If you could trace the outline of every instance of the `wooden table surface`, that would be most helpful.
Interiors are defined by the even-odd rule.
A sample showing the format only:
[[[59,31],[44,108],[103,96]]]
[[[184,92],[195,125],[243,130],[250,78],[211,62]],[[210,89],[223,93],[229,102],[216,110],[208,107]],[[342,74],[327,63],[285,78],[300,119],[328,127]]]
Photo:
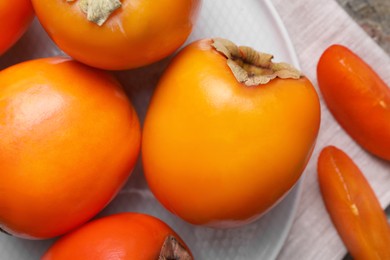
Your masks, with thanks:
[[[336,0],[348,13],[380,46],[390,55],[390,0]]]

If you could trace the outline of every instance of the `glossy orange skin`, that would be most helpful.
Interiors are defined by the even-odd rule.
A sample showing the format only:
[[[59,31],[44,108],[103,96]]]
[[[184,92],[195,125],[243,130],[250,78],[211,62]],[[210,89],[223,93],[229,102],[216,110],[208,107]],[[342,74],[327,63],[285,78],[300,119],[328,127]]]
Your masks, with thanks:
[[[42,258],[42,260],[89,260],[87,259],[100,260],[112,259],[119,260],[153,260],[158,259],[163,244],[167,236],[172,235],[190,252],[188,248],[177,234],[166,224],[162,221],[154,217],[145,214],[133,213],[120,213],[92,221],[86,224],[80,228],[68,234],[56,241],[54,245],[48,250]]]
[[[32,21],[34,16],[32,5],[30,0],[14,0],[10,1],[0,1],[0,55],[10,48],[24,33],[27,29]]]
[[[74,58],[88,65],[109,70],[119,70],[135,68],[155,62],[170,55],[183,44],[191,32],[195,22],[200,4],[200,0],[156,0],[152,1],[146,0],[122,0],[122,7],[114,12],[106,22],[101,27],[87,20],[85,15],[77,5],[77,1],[70,3],[63,0],[32,0],[38,18],[45,29],[53,40],[61,49]]]
[[[57,57],[26,62],[8,68],[0,72],[0,180],[0,228],[15,236],[26,238],[50,238],[63,234],[88,220],[101,210],[116,194],[128,178],[136,162],[140,147],[140,128],[137,114],[119,84],[112,76],[69,59]]]
[[[320,109],[317,93],[307,78],[282,80],[276,79],[263,86],[246,87],[237,81],[228,67],[225,58],[210,46],[211,41],[207,39],[195,42],[183,49],[172,62],[162,77],[153,96],[146,116],[143,133],[142,155],[145,175],[151,190],[162,204],[169,210],[190,223],[215,227],[230,227],[239,226],[253,221],[279,201],[294,185],[301,175],[309,159],[318,133],[320,121]]]
[[[376,72],[359,57],[346,47],[339,45],[332,45],[324,52],[319,61],[317,69],[318,80],[319,86],[325,101],[329,109],[337,121],[354,140],[367,150],[377,156],[386,160],[390,160],[390,89],[386,83],[380,78]]]
[[[318,179],[324,201],[329,214],[339,234],[350,253],[354,259],[390,259],[390,229],[386,217],[376,196],[370,185],[365,178],[364,175],[350,157],[341,150],[333,146],[328,146],[321,151],[318,161]]]

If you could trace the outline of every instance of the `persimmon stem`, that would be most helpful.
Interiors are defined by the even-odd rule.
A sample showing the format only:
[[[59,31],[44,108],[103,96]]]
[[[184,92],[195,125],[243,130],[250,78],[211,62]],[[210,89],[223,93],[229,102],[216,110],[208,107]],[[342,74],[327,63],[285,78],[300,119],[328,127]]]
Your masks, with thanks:
[[[232,42],[228,40],[220,38],[214,38],[212,45],[216,50],[227,58],[227,63],[237,80],[247,86],[256,86],[261,84],[265,84],[277,77],[284,79],[290,78],[297,79],[302,76],[301,72],[288,63],[272,63],[273,55],[259,52],[249,47],[236,45]]]
[[[160,252],[160,254],[158,260],[193,260],[193,258],[191,255],[181,243],[172,235],[168,235],[165,240]]]
[[[107,20],[113,12],[122,6],[120,0],[78,0],[78,5],[81,10],[87,15],[87,20],[91,22],[98,24],[96,25],[102,26]],[[67,0],[67,2],[73,2],[76,0]]]

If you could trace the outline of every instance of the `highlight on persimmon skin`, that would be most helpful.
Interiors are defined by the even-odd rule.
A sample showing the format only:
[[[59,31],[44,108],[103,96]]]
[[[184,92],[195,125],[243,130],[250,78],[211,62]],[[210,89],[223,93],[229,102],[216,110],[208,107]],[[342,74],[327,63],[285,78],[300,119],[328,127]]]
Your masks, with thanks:
[[[275,64],[271,65],[286,70],[268,69],[271,74],[241,73],[238,81],[232,69],[238,69],[228,56],[237,58],[240,52],[253,53],[245,57],[256,57],[257,52],[252,49],[237,46],[227,40],[219,39],[204,39],[192,43],[180,51],[169,65],[159,82],[151,100],[146,116],[143,129],[142,150],[143,169],[151,191],[166,208],[189,223],[220,228],[227,228],[240,226],[253,222],[283,198],[299,179],[311,155],[319,129],[320,119],[320,109],[318,96],[311,82],[299,72],[286,64]],[[243,62],[247,62],[251,70],[256,71],[263,65],[241,57]],[[295,78],[285,78],[273,77],[280,73],[292,74]],[[265,60],[270,61],[272,55],[264,55]]]
[[[354,259],[390,259],[390,228],[383,210],[373,190],[361,171],[350,157],[344,152],[338,148],[333,146],[327,146],[321,152],[318,161],[318,179],[323,200],[333,223],[348,250]]]
[[[32,5],[30,0],[4,0],[0,2],[0,55],[1,55],[14,45],[27,30],[31,23],[34,17],[34,13]]]
[[[160,60],[175,52],[186,40],[192,31],[197,20],[201,5],[201,0],[120,0],[95,0],[85,8],[89,1],[81,0],[66,1],[62,0],[32,0],[37,17],[45,30],[58,47],[73,58],[91,66],[107,70],[120,70],[131,69],[147,65]],[[102,12],[100,6],[111,7]]]
[[[112,259],[114,255],[116,260],[138,260],[171,259],[192,260],[193,258],[189,248],[176,232],[165,223],[157,218],[146,214],[126,212],[103,217],[92,221],[77,229],[67,234],[55,242],[42,257],[42,260],[101,260]]]
[[[137,113],[118,81],[108,73],[90,67],[68,58],[58,57],[50,57],[21,63],[0,71],[0,195],[0,228],[14,236],[31,239],[46,239],[61,235],[84,223],[94,216],[108,204],[128,179],[136,163],[140,149],[141,130]]]
[[[317,68],[317,72],[319,87],[327,106],[337,121],[352,138],[366,150],[379,157],[386,160],[390,160],[390,88],[369,65],[358,56],[346,47],[341,45],[332,45],[323,53],[319,60]]]

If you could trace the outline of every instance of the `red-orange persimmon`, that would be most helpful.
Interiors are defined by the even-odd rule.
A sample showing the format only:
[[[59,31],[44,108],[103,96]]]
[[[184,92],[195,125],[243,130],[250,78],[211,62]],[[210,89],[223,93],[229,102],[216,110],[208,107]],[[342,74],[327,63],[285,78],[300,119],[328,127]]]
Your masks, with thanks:
[[[146,65],[159,60],[171,54],[183,44],[192,30],[197,16],[201,0],[121,0],[95,0],[91,1],[85,0],[68,1],[62,0],[32,0],[37,16],[49,35],[60,48],[74,58],[88,65],[104,69],[113,70],[129,69]],[[101,6],[111,6],[107,13],[97,12]]]
[[[30,0],[2,0],[0,3],[0,55],[10,48],[23,34],[27,29],[33,19],[34,15],[33,9]]]
[[[145,214],[135,213],[120,213],[95,220],[75,230],[61,238],[45,253],[42,260],[106,260],[110,259],[121,260],[137,260],[172,259],[190,260],[193,259],[192,254],[182,239],[166,224],[162,221],[154,217]]]
[[[390,88],[378,75],[375,71],[358,56],[346,47],[339,45],[332,45],[323,53],[318,63],[317,72],[319,86],[323,97],[330,111],[338,122],[355,141],[368,151],[383,159],[390,160]]]
[[[111,75],[67,58],[54,57],[24,62],[0,71],[0,216],[0,228],[13,235],[25,238],[48,238],[60,235],[73,229],[91,218],[110,202],[128,178],[136,162],[140,148],[140,126],[136,112],[119,83]]]
[[[328,146],[322,150],[318,160],[318,178],[321,191],[326,207],[333,222],[339,234],[350,253],[356,259],[390,259],[390,228],[385,215],[377,198],[371,187],[360,170],[350,157],[341,150],[333,146]]]

